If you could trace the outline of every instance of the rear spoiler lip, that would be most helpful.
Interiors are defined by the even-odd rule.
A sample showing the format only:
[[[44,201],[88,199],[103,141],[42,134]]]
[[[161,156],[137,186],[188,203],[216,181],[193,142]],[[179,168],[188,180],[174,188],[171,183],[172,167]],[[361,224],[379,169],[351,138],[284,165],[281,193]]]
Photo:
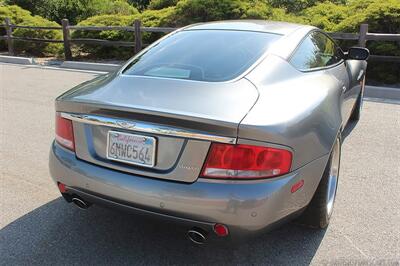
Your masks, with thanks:
[[[117,128],[139,132],[149,133],[151,134],[168,136],[179,137],[190,139],[204,140],[221,143],[233,144],[237,144],[237,138],[215,135],[197,131],[184,129],[176,127],[160,125],[139,121],[124,119],[120,119],[104,116],[88,114],[70,113],[64,112],[60,112],[61,117],[74,121],[82,123],[87,124]]]

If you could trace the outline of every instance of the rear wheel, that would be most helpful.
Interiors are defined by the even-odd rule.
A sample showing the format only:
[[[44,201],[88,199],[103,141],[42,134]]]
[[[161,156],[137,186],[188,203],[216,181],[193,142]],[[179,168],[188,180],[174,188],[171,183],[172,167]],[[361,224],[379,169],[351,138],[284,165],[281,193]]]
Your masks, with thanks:
[[[318,228],[324,228],[328,226],[333,210],[333,206],[335,201],[338,183],[340,162],[341,144],[339,136],[335,142],[328,162],[319,185],[310,203],[300,218],[300,223],[304,224],[311,227]]]

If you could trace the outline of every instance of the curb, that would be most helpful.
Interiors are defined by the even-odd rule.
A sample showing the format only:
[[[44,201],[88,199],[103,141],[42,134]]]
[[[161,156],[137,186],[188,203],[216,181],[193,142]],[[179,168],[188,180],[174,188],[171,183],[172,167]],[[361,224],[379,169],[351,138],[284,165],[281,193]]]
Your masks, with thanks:
[[[62,68],[76,69],[85,70],[92,70],[97,71],[110,72],[118,70],[121,66],[122,65],[114,64],[95,63],[83,62],[69,61],[65,61],[59,66]]]
[[[35,64],[34,59],[32,58],[23,57],[9,56],[0,55],[0,62],[6,63],[21,64],[26,65],[30,65]]]
[[[376,98],[385,99],[396,100],[400,101],[400,88],[381,87],[373,86],[366,86],[364,96],[370,98]]]

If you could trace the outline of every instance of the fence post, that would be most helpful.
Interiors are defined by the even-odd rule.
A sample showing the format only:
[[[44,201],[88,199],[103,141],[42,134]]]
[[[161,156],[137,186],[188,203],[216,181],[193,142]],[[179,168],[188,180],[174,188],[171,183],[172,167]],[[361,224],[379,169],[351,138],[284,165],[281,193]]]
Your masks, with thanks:
[[[361,24],[360,27],[359,36],[358,45],[361,47],[365,47],[366,45],[366,36],[368,32],[368,24]]]
[[[14,55],[14,51],[12,35],[12,27],[10,18],[5,18],[5,25],[7,37],[8,53],[10,56]]]
[[[141,29],[141,21],[139,20],[135,20],[134,23],[135,45],[135,54],[139,53],[141,51],[142,47]]]
[[[68,26],[69,26],[69,22],[68,19],[62,19],[62,25],[63,37],[64,51],[65,59],[68,60],[72,60],[72,55],[70,45],[70,32]]]

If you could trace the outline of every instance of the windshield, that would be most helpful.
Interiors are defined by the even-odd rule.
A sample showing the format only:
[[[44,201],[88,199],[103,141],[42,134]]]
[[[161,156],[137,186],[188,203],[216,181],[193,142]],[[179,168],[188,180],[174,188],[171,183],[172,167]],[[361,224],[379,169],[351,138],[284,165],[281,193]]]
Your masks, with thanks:
[[[130,63],[123,73],[130,75],[146,76],[206,81],[226,81],[237,77],[250,67],[267,49],[270,44],[280,37],[280,35],[260,32],[242,31],[210,30],[189,30],[179,32],[163,40]]]

